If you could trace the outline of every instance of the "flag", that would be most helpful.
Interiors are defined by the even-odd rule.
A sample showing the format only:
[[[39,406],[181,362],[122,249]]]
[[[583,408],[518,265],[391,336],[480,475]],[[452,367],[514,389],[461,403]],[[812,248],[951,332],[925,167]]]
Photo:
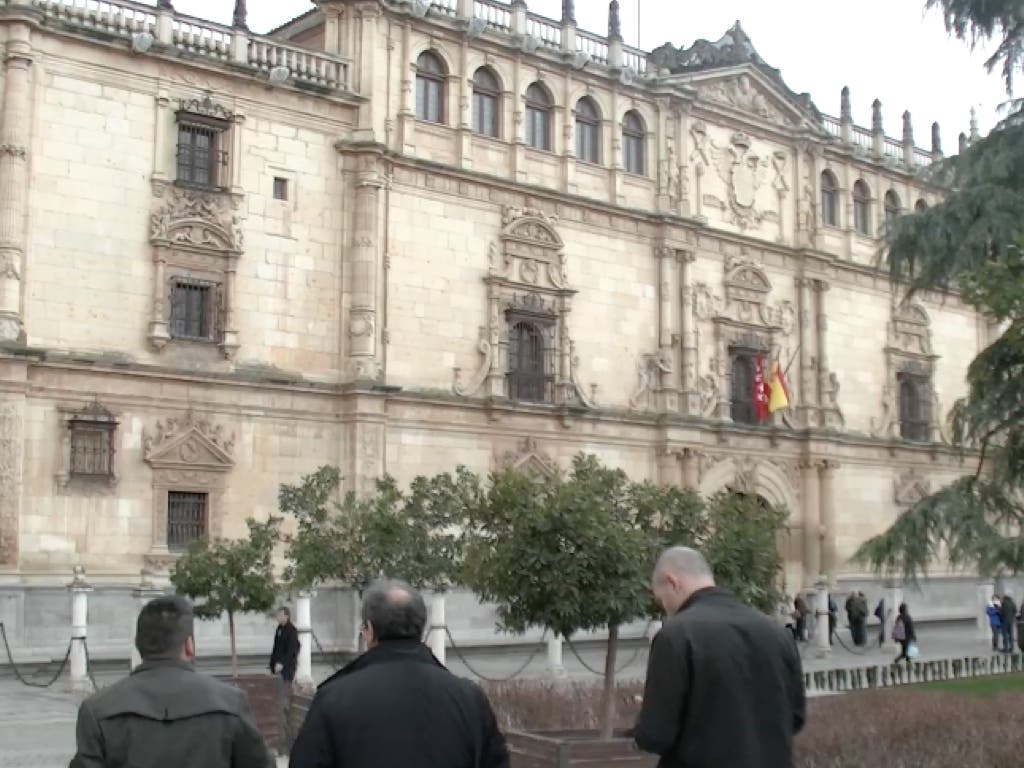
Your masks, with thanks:
[[[765,380],[764,361],[763,356],[758,355],[755,361],[755,365],[752,398],[754,404],[755,416],[758,422],[766,420],[770,412],[769,407],[769,397],[770,391],[767,383]]]
[[[768,403],[768,411],[773,414],[777,411],[787,409],[790,404],[790,398],[787,385],[786,385],[783,372],[777,359],[772,366],[772,372],[770,381],[768,385],[769,392]]]

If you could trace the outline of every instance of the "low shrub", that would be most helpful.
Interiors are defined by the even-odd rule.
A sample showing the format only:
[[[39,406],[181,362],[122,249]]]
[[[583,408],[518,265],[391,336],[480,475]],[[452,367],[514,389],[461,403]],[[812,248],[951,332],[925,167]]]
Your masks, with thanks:
[[[878,691],[812,699],[809,703],[808,723],[796,742],[795,768],[857,768],[877,764],[895,768],[1017,768],[1024,752],[1024,693],[1004,694],[988,698],[924,689]],[[596,729],[599,722],[601,687],[581,683],[516,682],[485,686],[503,729],[543,731],[569,729]],[[638,711],[642,685],[635,682],[618,687],[619,727],[631,727]]]

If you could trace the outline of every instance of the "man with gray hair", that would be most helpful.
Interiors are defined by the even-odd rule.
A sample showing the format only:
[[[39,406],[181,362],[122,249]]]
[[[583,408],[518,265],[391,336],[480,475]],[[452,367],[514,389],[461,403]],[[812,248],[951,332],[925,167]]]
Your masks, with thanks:
[[[639,749],[660,755],[659,768],[712,768],[731,764],[745,768],[784,768],[792,765],[792,737],[802,728],[805,718],[805,700],[800,659],[793,639],[765,615],[739,602],[728,591],[716,587],[710,566],[700,553],[687,547],[674,547],[661,554],[652,577],[652,592],[667,616],[651,647],[643,703],[633,734]]]
[[[453,675],[445,669],[422,642],[428,614],[422,596],[402,581],[381,581],[371,586],[363,596],[362,617],[367,652],[320,685],[291,753],[290,768],[383,768],[413,766],[420,768],[509,768],[509,755],[487,697],[476,684]]]

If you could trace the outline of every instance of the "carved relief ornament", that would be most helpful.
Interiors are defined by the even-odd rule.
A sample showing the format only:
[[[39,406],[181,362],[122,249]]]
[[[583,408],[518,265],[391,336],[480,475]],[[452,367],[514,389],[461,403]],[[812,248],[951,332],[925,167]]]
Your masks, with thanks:
[[[927,498],[932,494],[930,481],[918,474],[916,470],[912,469],[897,476],[894,480],[894,502],[901,507],[912,507]]]
[[[207,419],[198,416],[190,410],[181,417],[170,417],[158,422],[152,432],[144,432],[143,439],[144,456],[147,463],[165,468],[196,469],[223,471],[233,466],[234,435],[228,436],[222,425],[215,425]]]
[[[512,469],[539,478],[551,478],[558,474],[558,468],[556,462],[539,449],[536,439],[532,437],[526,437],[519,442],[516,449],[506,451],[497,457],[497,464],[500,469]]]
[[[244,238],[241,219],[234,211],[229,199],[224,195],[197,190],[171,186],[161,198],[161,204],[151,215],[151,241],[156,245],[193,248],[237,255],[244,251]]]

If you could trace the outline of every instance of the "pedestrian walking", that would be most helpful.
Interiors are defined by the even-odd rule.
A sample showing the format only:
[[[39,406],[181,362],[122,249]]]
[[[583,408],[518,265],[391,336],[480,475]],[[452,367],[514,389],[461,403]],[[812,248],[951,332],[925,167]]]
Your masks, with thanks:
[[[851,595],[852,604],[849,610],[849,614],[851,629],[851,634],[855,645],[859,647],[866,645],[867,641],[866,626],[866,622],[868,614],[868,604],[865,596],[862,591],[857,591]]]
[[[194,670],[193,610],[191,604],[179,596],[156,598],[145,605],[138,616],[135,643],[143,662],[128,677],[88,698],[79,709],[77,725],[77,751],[68,768],[241,768],[271,768],[273,760],[252,720],[244,691]]]
[[[893,626],[893,638],[900,646],[901,651],[893,663],[897,664],[905,659],[909,664],[916,655],[915,651],[917,639],[913,620],[905,603],[901,603]]]
[[[807,622],[810,614],[810,610],[802,596],[798,595],[794,600],[794,609],[792,615],[794,623],[795,637],[797,641],[807,641]]]
[[[1001,646],[1002,632],[1002,610],[1000,598],[994,594],[989,604],[986,609],[986,614],[988,618],[991,631],[991,644],[993,652],[998,652]]]
[[[292,622],[289,609],[285,607],[280,607],[277,614],[277,625],[269,664],[271,673],[278,677],[278,689],[279,723],[283,740],[278,752],[284,754],[292,741],[289,714],[293,682],[295,677],[300,649],[300,642],[297,630]]]
[[[730,592],[717,588],[710,568],[702,554],[688,548],[678,547],[667,550],[658,560],[652,578],[652,592],[667,616],[651,647],[642,706],[632,735],[639,749],[661,756],[660,768],[708,768],[715,766],[742,766],[746,768],[772,768],[792,765],[793,736],[803,728],[806,707],[800,658],[793,638],[768,617],[738,601]]]
[[[456,677],[445,669],[422,642],[428,616],[423,598],[405,582],[376,582],[364,594],[362,614],[366,652],[320,685],[292,749],[289,768],[398,768],[410,765],[419,768],[509,768],[509,754],[487,697],[475,683]]]
[[[1008,594],[1004,594],[1001,601],[1001,611],[1002,651],[1005,653],[1013,653],[1014,628],[1014,624],[1017,612],[1017,607],[1012,597]]]
[[[880,649],[884,645],[885,639],[886,613],[885,599],[881,598],[876,605],[874,612],[874,616],[880,620],[879,629],[878,644]]]

